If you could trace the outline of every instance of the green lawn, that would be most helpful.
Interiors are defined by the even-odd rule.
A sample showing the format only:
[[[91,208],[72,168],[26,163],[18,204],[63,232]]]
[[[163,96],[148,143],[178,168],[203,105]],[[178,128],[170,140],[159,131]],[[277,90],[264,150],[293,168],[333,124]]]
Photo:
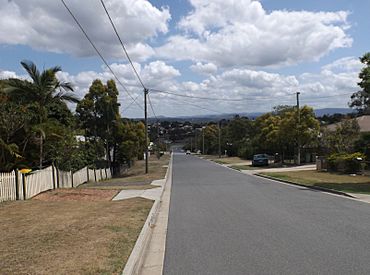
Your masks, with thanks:
[[[222,164],[232,164],[237,163],[248,162],[248,160],[242,159],[238,157],[226,157],[222,156],[221,158],[218,158],[218,155],[203,155],[202,157],[205,159],[211,160],[217,163]]]
[[[290,181],[296,183],[302,184],[308,186],[315,186],[327,188],[332,189],[339,191],[353,193],[359,193],[370,194],[370,177],[361,175],[353,176],[335,173],[324,172],[310,171],[292,171],[290,172],[265,172],[260,174],[275,178]]]

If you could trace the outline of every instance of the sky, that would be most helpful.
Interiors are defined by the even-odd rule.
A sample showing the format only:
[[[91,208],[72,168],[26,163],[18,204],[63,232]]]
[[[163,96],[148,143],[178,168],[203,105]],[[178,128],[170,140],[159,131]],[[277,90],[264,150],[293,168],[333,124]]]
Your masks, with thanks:
[[[149,116],[185,116],[224,113],[269,112],[276,105],[293,105],[297,102],[295,92],[300,92],[301,103],[317,108],[347,108],[351,93],[358,91],[358,75],[362,67],[359,57],[370,50],[368,31],[370,27],[370,0],[303,1],[291,0],[160,0],[104,0],[107,9],[145,86],[150,89],[149,96],[152,106],[149,110]],[[71,82],[78,96],[82,99],[94,79],[106,81],[114,78],[87,40],[63,5],[61,1],[37,0],[0,0],[0,80],[12,77],[26,78],[26,74],[20,64],[23,59],[33,61],[41,70],[58,65],[63,69],[57,76],[62,81]],[[76,0],[64,0],[124,86],[118,85],[121,116],[138,118],[143,117],[143,90],[127,60],[106,14],[99,0],[80,1]]]

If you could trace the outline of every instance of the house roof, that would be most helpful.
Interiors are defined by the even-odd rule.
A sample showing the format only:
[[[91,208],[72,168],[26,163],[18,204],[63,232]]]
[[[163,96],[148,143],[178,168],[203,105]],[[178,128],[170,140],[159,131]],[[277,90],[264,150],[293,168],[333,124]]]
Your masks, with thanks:
[[[370,132],[370,115],[363,115],[365,116],[361,116],[353,119],[356,119],[358,123],[360,128],[360,132]],[[333,131],[335,130],[337,126],[341,124],[341,122],[337,123],[336,123],[328,125],[326,127],[329,131]]]

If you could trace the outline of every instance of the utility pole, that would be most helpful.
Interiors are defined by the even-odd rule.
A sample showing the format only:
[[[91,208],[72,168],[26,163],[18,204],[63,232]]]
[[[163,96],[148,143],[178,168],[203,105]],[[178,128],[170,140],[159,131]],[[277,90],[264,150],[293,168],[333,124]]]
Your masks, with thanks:
[[[147,175],[148,171],[148,129],[147,112],[147,99],[148,89],[146,88],[144,88],[144,109],[145,117],[144,115],[145,125],[145,172]]]
[[[219,121],[218,126],[218,148],[219,158],[221,158],[221,121]]]
[[[296,93],[297,101],[297,107],[298,123],[297,127],[298,129],[297,134],[298,132],[297,139],[297,165],[300,165],[301,152],[300,139],[300,120],[301,122],[300,113],[300,109],[299,98],[300,92],[298,92]]]

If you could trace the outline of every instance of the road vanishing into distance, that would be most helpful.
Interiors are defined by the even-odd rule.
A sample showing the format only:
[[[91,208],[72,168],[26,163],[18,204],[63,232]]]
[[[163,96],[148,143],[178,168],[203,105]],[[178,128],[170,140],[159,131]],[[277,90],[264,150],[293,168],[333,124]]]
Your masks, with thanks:
[[[287,185],[241,173],[193,156],[175,153],[173,163],[173,177],[164,269],[164,275],[199,274],[359,274],[370,274],[370,204],[360,202],[304,188]]]

